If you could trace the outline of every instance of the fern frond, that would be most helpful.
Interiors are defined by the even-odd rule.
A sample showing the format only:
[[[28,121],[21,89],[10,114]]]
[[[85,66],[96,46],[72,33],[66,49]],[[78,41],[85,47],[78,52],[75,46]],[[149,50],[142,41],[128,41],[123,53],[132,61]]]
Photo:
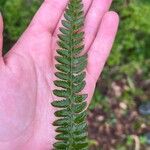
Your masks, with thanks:
[[[52,124],[57,127],[56,132],[58,133],[55,137],[57,141],[54,145],[54,149],[59,150],[88,150],[87,137],[87,133],[86,128],[87,130],[86,117],[86,106],[87,106],[86,102],[87,94],[81,94],[86,84],[85,80],[86,74],[84,70],[87,65],[87,54],[81,55],[81,53],[84,48],[83,40],[84,36],[84,32],[82,30],[84,23],[84,16],[82,0],[70,0],[70,1],[64,15],[65,20],[62,20],[62,26],[59,31],[61,32],[58,36],[59,39],[58,44],[60,48],[57,52],[58,56],[56,58],[57,63],[55,67],[56,67],[57,71],[54,75],[59,79],[53,82],[59,88],[52,91],[56,96],[64,98],[63,100],[55,101],[51,104],[58,109],[55,113],[55,116],[59,118]]]

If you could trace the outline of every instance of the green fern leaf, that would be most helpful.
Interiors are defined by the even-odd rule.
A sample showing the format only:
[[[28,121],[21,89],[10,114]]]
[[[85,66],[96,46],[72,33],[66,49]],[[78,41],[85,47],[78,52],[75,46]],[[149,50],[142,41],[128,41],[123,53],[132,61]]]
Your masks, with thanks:
[[[59,28],[61,33],[58,36],[59,41],[58,42],[59,49],[57,50],[57,54],[58,54],[55,58],[57,62],[56,67],[57,71],[54,75],[58,78],[54,83],[58,88],[53,91],[54,95],[65,99],[61,100],[55,101],[51,104],[58,109],[55,113],[57,120],[52,125],[57,126],[56,131],[58,133],[55,138],[57,140],[54,146],[55,150],[88,150],[87,135],[87,128],[86,117],[87,115],[86,110],[87,104],[86,102],[87,94],[81,94],[86,84],[85,79],[86,76],[85,69],[87,65],[87,54],[81,55],[82,50],[83,52],[84,46],[83,42],[84,36],[84,32],[82,31],[84,23],[84,16],[82,0],[70,0],[70,1],[64,15],[65,19],[61,21],[62,25],[63,26]]]
[[[66,50],[60,49],[62,50],[57,50],[57,53],[60,55],[64,57],[69,57],[69,53],[68,50]]]
[[[75,95],[74,99],[76,100],[73,100],[77,103],[83,102],[87,97],[87,94],[82,94],[84,95]]]
[[[52,104],[54,107],[65,108],[69,106],[70,105],[70,101],[65,99],[66,100],[56,101],[52,102]]]
[[[73,83],[77,83],[76,84],[81,82],[85,79],[86,75],[85,71],[84,73],[83,71],[81,74],[74,76],[73,77]]]

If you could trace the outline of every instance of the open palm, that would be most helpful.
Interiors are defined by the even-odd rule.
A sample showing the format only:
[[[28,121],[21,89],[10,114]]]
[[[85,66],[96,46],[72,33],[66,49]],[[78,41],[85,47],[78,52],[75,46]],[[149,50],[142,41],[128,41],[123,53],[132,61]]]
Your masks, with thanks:
[[[55,60],[56,50],[58,47],[56,43],[57,39],[57,35],[59,31],[60,21],[63,17],[63,13],[67,4],[67,0],[45,0],[29,26],[11,50],[3,57],[0,51],[0,150],[27,150],[51,150],[55,135],[55,130],[51,123],[55,120],[54,112],[55,110],[50,103],[56,99],[52,93],[53,89],[55,88],[53,84],[55,68]],[[89,103],[94,91],[95,85],[101,71],[106,61],[112,46],[118,26],[118,15],[114,12],[107,12],[111,4],[111,0],[83,0],[85,9],[85,48],[84,52],[88,52],[88,65],[86,69],[87,74],[86,79],[86,86],[83,92],[88,94],[88,103]],[[0,50],[2,49],[2,36],[3,24],[2,17],[0,17]]]

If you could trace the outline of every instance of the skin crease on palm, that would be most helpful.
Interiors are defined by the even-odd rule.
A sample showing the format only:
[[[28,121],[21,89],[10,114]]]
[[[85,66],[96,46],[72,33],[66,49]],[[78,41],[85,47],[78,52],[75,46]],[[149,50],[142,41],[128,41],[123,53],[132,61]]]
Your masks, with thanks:
[[[3,30],[3,23],[2,16],[0,16],[0,90],[0,150],[52,150],[52,146],[54,142],[55,133],[55,129],[52,124],[55,119],[54,112],[57,110],[51,106],[51,102],[58,99],[52,94],[53,89],[55,89],[53,82],[55,78],[54,74],[55,70],[55,60],[56,50],[58,47],[56,43],[58,39],[57,36],[61,22],[60,22],[63,18],[63,14],[67,4],[68,0],[45,0],[38,11],[25,32],[22,35],[17,42],[6,55],[2,57],[2,44],[3,38],[2,34]],[[85,48],[83,53],[88,52],[88,65],[86,69],[87,74],[86,79],[86,86],[82,93],[88,93],[87,103],[89,103],[93,94],[97,80],[107,59],[113,44],[117,30],[119,21],[119,17],[115,12],[109,11],[112,0],[83,0],[85,15],[85,28],[84,26],[85,36],[84,42],[85,44]]]

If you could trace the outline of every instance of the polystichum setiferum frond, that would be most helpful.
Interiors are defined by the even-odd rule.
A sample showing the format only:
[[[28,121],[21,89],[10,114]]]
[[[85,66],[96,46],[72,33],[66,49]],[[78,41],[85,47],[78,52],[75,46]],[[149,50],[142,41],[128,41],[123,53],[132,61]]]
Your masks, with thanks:
[[[52,105],[59,109],[55,112],[55,116],[59,118],[52,124],[57,127],[56,132],[58,133],[55,137],[57,141],[54,145],[54,149],[59,150],[88,150],[87,138],[87,134],[86,127],[87,129],[86,118],[86,102],[87,94],[83,94],[82,91],[86,85],[85,78],[86,75],[85,70],[87,63],[87,54],[80,55],[83,49],[84,49],[84,45],[83,41],[84,35],[83,29],[84,23],[84,16],[82,0],[70,0],[70,1],[64,15],[65,20],[62,20],[62,26],[64,26],[60,28],[60,34],[58,35],[59,39],[58,44],[60,48],[57,51],[58,56],[56,56],[57,63],[55,67],[56,67],[57,71],[55,74],[58,79],[53,83],[59,88],[52,91],[56,96],[62,98],[62,100],[53,101]]]

